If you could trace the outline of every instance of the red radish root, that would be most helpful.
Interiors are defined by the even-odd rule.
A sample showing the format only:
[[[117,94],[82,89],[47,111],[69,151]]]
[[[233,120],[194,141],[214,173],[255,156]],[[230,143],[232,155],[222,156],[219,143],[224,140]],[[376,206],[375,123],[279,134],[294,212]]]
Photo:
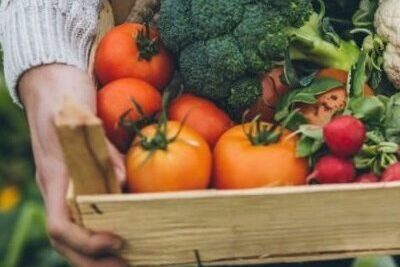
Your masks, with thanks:
[[[332,155],[328,155],[321,158],[316,165],[314,171],[308,178],[308,182],[311,183],[315,182],[321,184],[349,183],[353,182],[356,175],[356,171],[351,161],[338,157]]]
[[[356,178],[355,183],[374,183],[379,182],[379,178],[380,179],[376,174],[372,173],[365,173],[367,174],[363,174]]]
[[[359,120],[351,116],[341,116],[336,118],[324,127],[324,138],[327,145],[331,152],[335,155],[341,157],[350,157],[356,155],[361,149],[366,137],[366,130],[364,124]]]
[[[385,171],[382,176],[382,181],[385,182],[389,182],[400,181],[400,162],[398,163],[396,163],[388,167]]]

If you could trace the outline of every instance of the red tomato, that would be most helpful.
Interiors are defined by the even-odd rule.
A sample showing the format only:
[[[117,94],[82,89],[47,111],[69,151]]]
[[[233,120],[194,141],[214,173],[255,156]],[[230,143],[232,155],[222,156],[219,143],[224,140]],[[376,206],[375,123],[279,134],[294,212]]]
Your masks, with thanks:
[[[207,141],[212,149],[222,134],[232,127],[233,123],[227,114],[210,101],[206,99],[189,94],[184,94],[171,103],[169,110],[169,119],[183,122],[185,119],[185,124],[201,134]]]
[[[99,91],[97,98],[98,115],[102,119],[105,129],[107,135],[110,140],[121,152],[125,152],[129,146],[132,138],[124,128],[119,125],[120,118],[125,113],[130,110],[129,119],[133,121],[137,121],[142,118],[135,109],[131,100],[132,98],[142,109],[145,116],[151,116],[156,113],[161,109],[161,96],[157,89],[145,82],[137,79],[128,78],[126,79],[121,79],[110,83]]]
[[[95,72],[97,77],[101,84],[105,84],[117,79],[126,78],[136,78],[144,80],[160,90],[164,88],[169,83],[172,78],[174,70],[173,59],[162,44],[158,40],[159,37],[157,31],[151,30],[149,39],[139,37],[141,32],[145,31],[145,27],[141,24],[125,23],[114,28],[104,36],[100,43],[96,53],[95,64]],[[153,39],[158,41],[154,44],[150,43]]]

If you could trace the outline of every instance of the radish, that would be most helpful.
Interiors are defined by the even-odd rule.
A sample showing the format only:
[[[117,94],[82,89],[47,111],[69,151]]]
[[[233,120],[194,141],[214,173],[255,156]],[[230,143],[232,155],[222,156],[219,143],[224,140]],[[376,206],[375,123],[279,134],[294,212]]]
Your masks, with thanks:
[[[342,157],[350,157],[356,155],[361,149],[366,137],[366,130],[364,124],[359,120],[354,117],[350,116],[341,116],[334,119],[323,128],[325,142],[332,153],[337,156]]]
[[[374,183],[379,182],[379,178],[376,174],[372,173],[365,173],[356,178],[355,182],[358,183]]]
[[[354,167],[352,162],[346,159],[331,155],[329,155],[321,158],[317,163],[314,171],[308,178],[309,183],[315,182],[321,184],[349,183],[353,182],[356,175],[356,171]]]
[[[400,163],[395,163],[387,168],[383,174],[382,177],[382,181],[385,182],[389,182],[400,181]]]

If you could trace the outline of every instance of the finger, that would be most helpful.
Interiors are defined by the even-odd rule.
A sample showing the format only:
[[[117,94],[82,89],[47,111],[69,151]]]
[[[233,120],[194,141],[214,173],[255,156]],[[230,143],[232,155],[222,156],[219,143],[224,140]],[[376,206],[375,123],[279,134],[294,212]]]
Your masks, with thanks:
[[[49,233],[52,238],[59,243],[71,248],[75,251],[89,256],[103,256],[103,255],[116,253],[122,249],[124,244],[122,240],[116,236],[108,233],[94,233],[84,229],[76,225],[69,221],[61,222],[49,223]]]
[[[114,168],[117,178],[121,185],[123,185],[126,181],[126,171],[124,162],[124,158],[122,154],[109,142],[107,142],[107,144],[110,154],[111,160],[113,164]]]
[[[57,241],[69,247],[78,252],[88,255],[96,256],[108,253],[113,253],[120,250],[124,245],[122,240],[116,236],[108,233],[95,233],[87,230],[73,223],[69,215],[69,211],[64,198],[65,192],[59,193],[56,188],[48,195],[47,208],[48,230],[51,237]]]
[[[94,267],[92,266],[99,267],[127,267],[128,265],[127,263],[118,257],[110,255],[98,258],[89,257],[73,250],[61,243],[55,241],[52,246],[62,255],[67,258],[67,259],[73,266],[80,267]]]

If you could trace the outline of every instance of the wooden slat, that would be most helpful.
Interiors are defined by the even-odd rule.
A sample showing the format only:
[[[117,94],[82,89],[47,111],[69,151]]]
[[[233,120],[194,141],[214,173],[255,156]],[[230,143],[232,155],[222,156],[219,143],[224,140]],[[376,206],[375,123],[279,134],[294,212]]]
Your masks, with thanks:
[[[206,265],[255,263],[303,261],[341,258],[372,254],[400,253],[400,210],[398,206],[400,199],[400,184],[391,184],[302,187],[233,191],[208,191],[160,194],[93,196],[80,197],[77,199],[82,218],[83,224],[90,229],[111,231],[127,239],[128,246],[122,255],[134,266],[159,266],[196,264],[195,251],[198,251],[201,259]]]
[[[74,188],[72,180],[70,180],[69,186],[68,188],[66,200],[67,200],[67,205],[68,205],[71,217],[76,224],[81,226],[83,225],[81,216],[79,208],[76,201],[76,197],[75,195]]]
[[[70,99],[66,99],[58,116],[55,121],[57,132],[64,154],[68,170],[68,173],[71,178],[75,195],[82,195],[116,193],[120,193],[121,191],[114,172],[106,143],[105,135],[100,120],[87,110],[76,104]]]

